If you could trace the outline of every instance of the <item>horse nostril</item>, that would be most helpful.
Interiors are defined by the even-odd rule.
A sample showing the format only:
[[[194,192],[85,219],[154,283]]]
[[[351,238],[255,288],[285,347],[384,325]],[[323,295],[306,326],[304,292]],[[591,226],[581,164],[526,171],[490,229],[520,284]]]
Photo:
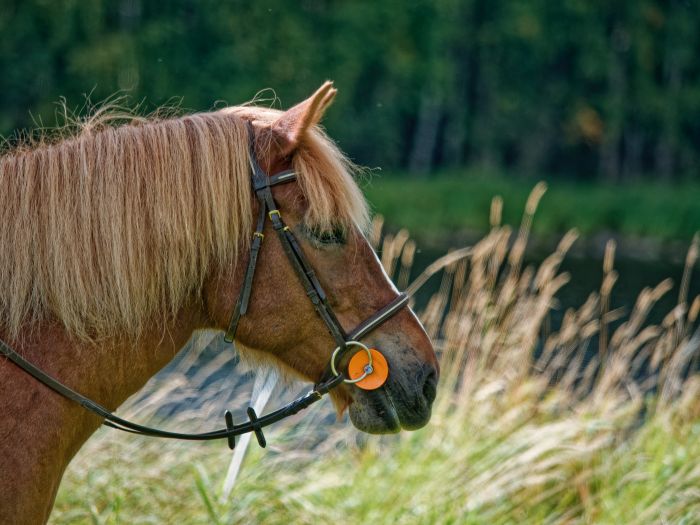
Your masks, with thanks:
[[[434,400],[436,396],[437,378],[437,371],[432,367],[426,375],[423,386],[423,395],[428,404],[431,404]]]

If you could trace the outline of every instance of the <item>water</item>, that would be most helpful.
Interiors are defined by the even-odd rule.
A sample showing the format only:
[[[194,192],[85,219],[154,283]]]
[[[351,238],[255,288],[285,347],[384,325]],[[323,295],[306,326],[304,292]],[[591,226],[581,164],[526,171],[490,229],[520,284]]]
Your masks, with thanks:
[[[642,290],[648,287],[654,287],[666,279],[672,279],[673,287],[653,306],[643,325],[660,324],[669,312],[678,304],[680,287],[684,271],[684,264],[676,260],[640,260],[627,257],[616,257],[614,265],[618,277],[611,294],[610,303],[610,310],[622,310],[623,315],[609,324],[609,333],[613,333],[620,325],[628,319]],[[559,273],[565,272],[569,274],[571,280],[556,293],[557,305],[550,311],[543,334],[558,331],[568,308],[578,309],[584,304],[591,293],[599,292],[603,277],[603,262],[601,258],[592,257],[570,256],[563,260]],[[417,252],[411,278],[415,278],[424,268],[448,250],[431,249]],[[421,311],[433,294],[438,291],[441,280],[439,276],[434,276],[420,291],[416,298],[416,310]],[[700,269],[695,268],[690,280],[686,299],[689,305],[700,293]],[[591,337],[586,347],[581,366],[585,367],[597,354],[599,346],[597,333]],[[650,363],[648,359],[633,375],[640,384],[644,380],[651,378],[656,372],[649,367]],[[524,267],[531,266],[537,268],[549,253],[543,254],[530,254],[525,257]],[[689,368],[683,372],[684,375],[699,370],[700,365],[695,358]],[[534,348],[535,358],[542,352],[544,338]]]
[[[611,309],[622,308],[628,314],[632,309],[640,292],[646,287],[654,287],[667,278],[673,279],[673,288],[653,308],[649,317],[649,323],[660,323],[668,312],[677,305],[680,285],[684,270],[684,264],[678,261],[644,260],[622,257],[617,257],[613,267],[619,275],[611,295]],[[599,291],[603,276],[603,259],[588,256],[584,257],[566,257],[560,271],[570,273],[570,281],[557,294],[559,305],[551,312],[552,329],[558,327],[565,311],[569,308],[579,308],[592,292]],[[430,263],[446,253],[447,249],[417,250],[412,274],[412,278],[418,275]],[[437,291],[440,283],[440,276],[434,276],[419,293],[416,302],[418,311],[424,306],[431,295]],[[688,293],[688,304],[700,293],[700,269],[696,268],[691,277]],[[530,254],[525,259],[525,266],[539,266],[546,255]]]

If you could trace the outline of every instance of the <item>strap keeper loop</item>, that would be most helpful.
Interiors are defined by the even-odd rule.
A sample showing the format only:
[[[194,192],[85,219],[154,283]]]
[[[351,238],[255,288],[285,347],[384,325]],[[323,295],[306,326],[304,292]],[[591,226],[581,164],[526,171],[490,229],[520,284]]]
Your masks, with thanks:
[[[234,450],[235,446],[235,433],[234,435],[235,428],[232,415],[230,411],[226,409],[225,414],[225,421],[227,429],[228,434],[227,439],[228,441],[228,445],[231,450]]]
[[[265,437],[263,433],[262,426],[259,424],[257,415],[253,407],[248,407],[247,414],[249,418],[249,422],[254,433],[257,439],[258,443],[261,448],[266,448],[266,441]]]

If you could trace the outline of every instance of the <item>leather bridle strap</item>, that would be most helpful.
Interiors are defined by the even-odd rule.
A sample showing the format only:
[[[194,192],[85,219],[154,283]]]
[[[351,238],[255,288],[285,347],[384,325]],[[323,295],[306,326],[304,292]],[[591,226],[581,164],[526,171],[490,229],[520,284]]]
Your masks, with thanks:
[[[233,311],[224,340],[230,344],[234,341],[240,317],[246,314],[251,293],[258,255],[264,239],[264,227],[266,220],[266,207],[261,204],[259,208],[258,216],[256,226],[251,243],[249,260],[244,277],[242,289]],[[270,177],[270,186],[280,184],[296,180],[296,172],[289,170],[277,174],[273,177]]]
[[[292,171],[285,171],[269,177],[257,163],[254,145],[254,134],[251,126],[249,127],[250,139],[250,158],[252,170],[252,185],[259,203],[258,220],[253,238],[249,260],[244,278],[242,290],[231,317],[225,340],[230,343],[234,340],[240,319],[246,312],[249,299],[251,293],[258,254],[264,237],[263,231],[267,215],[272,223],[273,228],[280,240],[285,253],[314,307],[338,346],[344,346],[348,339],[341,325],[327,301],[327,297],[311,266],[308,262],[294,235],[284,221],[272,194],[271,186],[295,180],[296,174]]]
[[[248,409],[249,422],[233,425],[230,421],[230,412],[226,411],[227,428],[220,429],[203,433],[186,433],[166,431],[134,423],[117,416],[101,405],[76,392],[29,362],[11,348],[7,344],[0,340],[0,353],[37,380],[54,391],[106,420],[104,425],[123,431],[147,436],[183,440],[205,441],[219,439],[228,439],[231,449],[235,445],[234,438],[245,433],[254,432],[261,446],[266,446],[262,428],[295,414],[319,400],[330,390],[342,382],[343,376],[337,376],[331,381],[317,385],[313,390],[273,412],[258,418],[253,409]]]
[[[355,341],[361,339],[380,325],[393,316],[404,307],[407,306],[411,296],[401,292],[395,299],[355,328],[348,336],[348,339]]]

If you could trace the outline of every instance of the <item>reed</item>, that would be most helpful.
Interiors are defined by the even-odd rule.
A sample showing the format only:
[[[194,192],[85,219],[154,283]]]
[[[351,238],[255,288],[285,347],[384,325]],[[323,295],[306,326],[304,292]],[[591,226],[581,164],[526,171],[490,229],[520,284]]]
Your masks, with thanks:
[[[524,266],[523,256],[535,208],[545,188],[539,185],[530,198],[518,233],[500,224],[501,200],[493,201],[490,232],[474,247],[469,258],[445,270],[439,289],[419,314],[440,352],[441,380],[432,422],[420,431],[382,437],[359,435],[346,422],[328,424],[331,406],[322,406],[269,432],[270,449],[250,451],[230,500],[219,501],[219,491],[230,455],[223,446],[155,442],[100,430],[71,464],[60,490],[51,523],[318,523],[322,522],[503,524],[510,523],[698,523],[700,511],[700,376],[690,371],[700,346],[697,324],[700,300],[684,295],[698,255],[698,238],[692,242],[678,304],[658,326],[647,321],[649,310],[671,287],[669,280],[642,291],[629,313],[610,307],[610,292],[616,280],[613,245],[606,250],[603,284],[578,308],[566,311],[560,328],[548,334],[548,317],[569,277],[559,267],[576,237],[575,231],[564,235],[557,249],[537,267]],[[201,418],[218,416],[225,405],[245,406],[247,401],[234,356],[204,337],[177,366],[155,380],[123,410],[135,417],[157,419],[162,403],[192,398],[201,384],[216,393],[179,417],[180,424],[194,427]],[[383,238],[382,261],[402,283],[407,281],[416,245],[402,232]],[[191,366],[202,356],[215,356],[193,376]],[[278,394],[283,398],[295,392],[295,385],[284,385]],[[372,233],[379,243],[378,223]]]

